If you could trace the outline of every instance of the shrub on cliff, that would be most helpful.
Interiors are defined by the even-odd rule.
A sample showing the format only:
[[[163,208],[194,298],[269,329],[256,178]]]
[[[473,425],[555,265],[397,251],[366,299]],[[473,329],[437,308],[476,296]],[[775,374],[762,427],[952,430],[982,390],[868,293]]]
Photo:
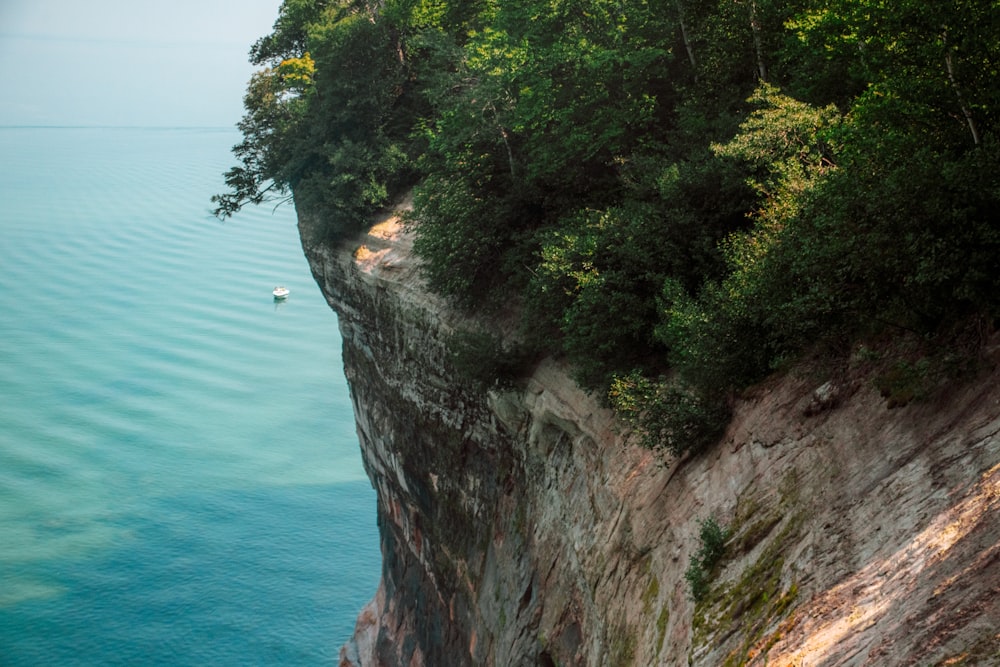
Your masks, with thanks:
[[[689,557],[689,565],[684,576],[690,587],[692,597],[696,602],[704,599],[708,592],[711,579],[713,572],[726,553],[726,543],[731,535],[730,530],[719,525],[714,518],[710,517],[698,522],[700,543],[698,551]]]
[[[636,371],[613,379],[609,393],[609,401],[618,414],[638,435],[640,445],[652,450],[678,456],[689,452],[696,453],[715,443],[726,427],[730,415],[723,396],[700,393],[698,389],[674,379],[653,380]]]
[[[693,295],[669,278],[660,297],[662,319],[655,335],[670,351],[671,365],[684,379],[702,390],[736,388],[755,382],[806,347],[825,342],[839,343],[888,327],[935,337],[974,313],[1000,313],[996,259],[1000,254],[1000,230],[993,213],[1000,200],[1000,182],[993,176],[1000,167],[1000,146],[989,136],[970,149],[934,147],[922,132],[903,131],[891,134],[870,125],[872,115],[883,116],[896,103],[879,100],[858,101],[853,117],[842,120],[833,108],[815,109],[764,86],[752,100],[757,107],[731,142],[715,147],[720,156],[745,162],[763,204],[753,215],[753,227],[730,236],[722,246],[730,272],[720,281],[708,281]]]
[[[523,375],[528,356],[521,350],[505,345],[500,337],[492,333],[483,331],[463,330],[453,333],[448,342],[449,361],[462,380],[469,382],[479,389],[484,390],[495,388],[508,389],[514,386],[516,381]]]

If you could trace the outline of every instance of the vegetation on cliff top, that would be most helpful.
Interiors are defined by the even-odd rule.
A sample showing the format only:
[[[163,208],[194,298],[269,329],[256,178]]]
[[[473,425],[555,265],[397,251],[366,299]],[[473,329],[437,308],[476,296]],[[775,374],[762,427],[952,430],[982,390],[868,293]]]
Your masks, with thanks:
[[[1000,147],[996,131],[1000,113],[1000,2],[991,0],[877,2],[873,0],[673,0],[657,3],[628,0],[381,0],[285,0],[272,33],[253,45],[250,60],[263,68],[249,83],[236,166],[225,176],[230,191],[215,198],[220,216],[293,190],[299,202],[323,212],[334,235],[354,228],[406,189],[414,188],[418,243],[430,285],[466,308],[482,307],[515,293],[523,299],[526,339],[537,351],[563,353],[574,363],[583,386],[602,391],[614,386],[612,401],[642,427],[711,435],[719,411],[705,408],[816,344],[838,346],[888,328],[934,337],[973,320],[991,329],[1000,307]],[[670,441],[668,449],[681,452],[691,445]]]

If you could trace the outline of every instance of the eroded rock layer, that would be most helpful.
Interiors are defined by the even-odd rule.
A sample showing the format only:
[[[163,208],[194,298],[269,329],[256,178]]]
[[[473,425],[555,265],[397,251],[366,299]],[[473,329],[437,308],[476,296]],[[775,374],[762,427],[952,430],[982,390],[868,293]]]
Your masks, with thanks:
[[[340,664],[364,666],[559,665],[1000,665],[1000,374],[991,372],[932,402],[891,409],[869,382],[804,370],[764,384],[740,400],[722,444],[705,455],[666,463],[629,443],[611,414],[578,388],[556,361],[541,362],[521,390],[485,392],[462,380],[449,363],[448,345],[453,332],[481,327],[503,333],[504,321],[473,322],[427,292],[421,282],[409,235],[391,215],[354,241],[332,248],[316,240],[318,223],[300,210],[300,232],[316,279],[339,318],[362,455],[378,497],[378,516],[384,561],[381,588],[359,618],[356,636],[343,650]],[[709,517],[731,530],[725,557],[709,575],[708,594],[696,604],[684,574],[700,545],[699,522]]]

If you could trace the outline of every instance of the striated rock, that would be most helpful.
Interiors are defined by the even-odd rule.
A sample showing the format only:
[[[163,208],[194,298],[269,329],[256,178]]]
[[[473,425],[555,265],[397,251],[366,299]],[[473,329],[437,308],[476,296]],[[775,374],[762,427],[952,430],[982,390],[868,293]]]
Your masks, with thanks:
[[[411,249],[412,237],[391,215],[353,242],[329,248],[312,237],[317,222],[300,210],[302,241],[317,281],[339,317],[364,466],[377,492],[383,568],[380,590],[359,618],[356,636],[341,652],[341,665],[430,666],[496,665],[891,665],[1000,664],[1000,391],[997,372],[960,388],[936,402],[888,410],[876,391],[865,384],[824,386],[793,374],[764,384],[739,402],[722,445],[699,457],[665,463],[625,440],[611,413],[575,385],[558,362],[541,362],[521,390],[484,392],[464,384],[449,367],[448,338],[454,331],[476,325],[503,332],[503,322],[471,322],[424,289]],[[699,521],[711,517],[733,531],[705,598],[695,604],[684,573],[699,545]]]

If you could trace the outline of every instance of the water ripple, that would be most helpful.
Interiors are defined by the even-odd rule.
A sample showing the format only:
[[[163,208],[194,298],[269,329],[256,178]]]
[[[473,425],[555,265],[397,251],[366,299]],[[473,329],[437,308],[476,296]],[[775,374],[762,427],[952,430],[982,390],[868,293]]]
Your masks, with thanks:
[[[373,495],[360,464],[347,389],[340,370],[336,322],[315,286],[300,250],[291,209],[252,211],[224,224],[208,216],[209,198],[220,185],[236,135],[229,132],[47,129],[0,129],[0,209],[0,310],[0,580],[0,656],[4,665],[63,664],[312,664],[331,659],[374,587],[378,568]],[[276,283],[292,286],[293,297],[277,308],[269,292]]]

